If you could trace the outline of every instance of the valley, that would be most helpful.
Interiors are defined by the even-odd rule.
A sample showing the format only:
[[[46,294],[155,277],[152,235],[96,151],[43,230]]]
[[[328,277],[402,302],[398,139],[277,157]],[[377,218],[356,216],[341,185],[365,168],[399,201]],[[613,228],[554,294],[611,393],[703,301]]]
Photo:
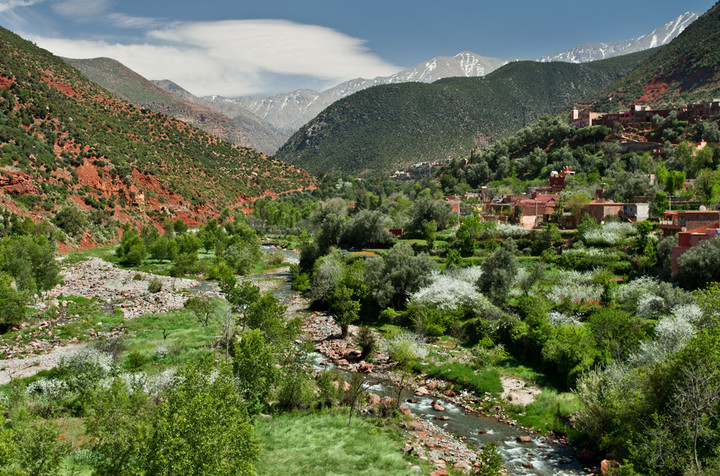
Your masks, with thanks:
[[[720,2],[701,15],[688,13],[636,39],[583,45],[532,61],[483,57],[467,52],[431,60],[397,74],[340,83],[312,54],[329,54],[338,69],[390,70],[392,65],[372,53],[370,44],[336,29],[279,19],[183,21],[121,14],[114,4],[83,3],[94,22],[107,24],[108,34],[70,44],[92,51],[133,52],[140,60],[150,51],[185,52],[176,63],[158,55],[140,66],[162,61],[169,73],[210,82],[227,56],[226,81],[250,90],[262,82],[305,81],[339,84],[321,93],[306,88],[274,96],[195,96],[171,80],[151,82],[112,58],[63,59],[6,29],[0,29],[0,408],[0,474],[406,475],[714,475],[720,465],[720,102],[715,98]],[[120,31],[140,31],[143,44],[122,45]],[[0,6],[0,20],[24,9],[40,10],[24,4]],[[75,3],[57,2],[50,10],[60,16]]]

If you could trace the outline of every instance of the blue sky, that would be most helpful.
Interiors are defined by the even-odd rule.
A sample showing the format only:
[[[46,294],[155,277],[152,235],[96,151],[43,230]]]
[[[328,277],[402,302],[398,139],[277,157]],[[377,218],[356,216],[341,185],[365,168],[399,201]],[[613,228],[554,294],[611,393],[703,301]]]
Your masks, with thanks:
[[[107,56],[115,58],[149,79],[171,79],[197,95],[219,94],[227,96],[272,94],[302,88],[322,90],[352,78],[388,75],[436,56],[452,56],[464,50],[491,57],[532,59],[571,48],[581,43],[623,40],[643,35],[687,11],[706,12],[715,0],[606,0],[594,2],[558,0],[363,0],[257,0],[253,2],[225,0],[184,1],[175,0],[0,0],[0,24],[58,55],[80,58]]]

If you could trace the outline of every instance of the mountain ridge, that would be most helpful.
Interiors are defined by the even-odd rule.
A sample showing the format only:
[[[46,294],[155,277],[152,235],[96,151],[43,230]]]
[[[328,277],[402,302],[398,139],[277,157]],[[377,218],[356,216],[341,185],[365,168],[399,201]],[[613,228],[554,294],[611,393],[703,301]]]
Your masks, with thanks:
[[[207,105],[222,110],[230,104],[244,108],[281,129],[294,131],[303,126],[333,102],[361,90],[383,84],[393,84],[414,81],[429,83],[448,77],[473,77],[484,76],[511,62],[521,60],[517,58],[496,58],[483,56],[465,51],[453,56],[436,57],[401,71],[393,75],[370,79],[358,78],[347,81],[322,92],[305,89],[263,97],[245,97],[229,98],[221,96],[206,96]],[[639,47],[636,43],[644,45],[641,49],[646,49],[652,46],[646,41],[648,37],[658,36],[663,31],[669,31],[656,46],[660,46],[670,41],[699,15],[692,12],[687,12],[647,34],[633,39],[607,43],[600,43],[598,47],[592,49],[586,45],[582,57],[583,61],[573,61],[568,54],[571,50],[536,59],[537,62],[547,58],[573,62],[586,62],[609,58],[637,51]],[[575,59],[580,58],[580,53],[575,52]],[[567,57],[561,58],[564,53]]]
[[[164,217],[171,216],[195,224],[216,216],[224,207],[243,208],[251,198],[314,187],[315,181],[304,171],[281,163],[254,150],[236,146],[171,117],[132,105],[89,80],[61,59],[23,39],[6,29],[0,27],[0,62],[4,65],[0,77],[0,207],[38,219],[48,219],[69,206],[100,222],[161,223]]]
[[[446,78],[429,84],[416,82],[374,86],[338,100],[292,136],[276,155],[280,159],[302,167],[315,175],[330,172],[357,174],[387,173],[414,163],[456,157],[479,145],[478,138],[498,138],[545,114],[553,113],[592,96],[654,52],[646,51],[587,64],[522,62],[512,62],[484,77]]]

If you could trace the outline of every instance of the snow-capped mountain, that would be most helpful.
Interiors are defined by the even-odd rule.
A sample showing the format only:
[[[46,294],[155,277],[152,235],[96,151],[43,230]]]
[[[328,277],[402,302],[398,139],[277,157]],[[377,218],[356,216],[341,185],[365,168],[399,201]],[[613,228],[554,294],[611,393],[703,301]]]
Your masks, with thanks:
[[[519,60],[485,57],[469,52],[463,52],[451,57],[437,57],[392,75],[370,79],[358,78],[340,84],[323,92],[304,89],[259,98],[251,97],[228,98],[220,96],[203,97],[203,103],[233,117],[233,111],[246,110],[290,135],[315,117],[328,106],[339,99],[359,91],[373,86],[414,81],[430,83],[446,77],[468,77],[483,76],[510,62]],[[666,44],[671,41],[700,15],[696,13],[688,12],[645,35],[629,40],[604,43],[582,44],[573,49],[536,59],[541,62],[560,61],[577,63],[593,61],[631,53]]]
[[[611,42],[582,44],[572,49],[539,58],[535,61],[545,62],[556,61],[579,63],[594,61],[632,53],[667,44],[671,41],[700,16],[697,12],[686,12],[686,13],[647,34],[634,39]]]
[[[451,57],[437,57],[392,75],[370,79],[358,78],[340,84],[323,92],[318,92],[305,89],[259,98],[248,97],[228,98],[217,96],[204,97],[219,107],[225,102],[225,107],[230,103],[242,106],[254,114],[279,128],[296,130],[308,122],[328,106],[337,100],[361,90],[378,85],[409,82],[433,82],[443,78],[462,76],[467,77],[482,76],[513,60],[485,57],[469,52],[463,52]]]

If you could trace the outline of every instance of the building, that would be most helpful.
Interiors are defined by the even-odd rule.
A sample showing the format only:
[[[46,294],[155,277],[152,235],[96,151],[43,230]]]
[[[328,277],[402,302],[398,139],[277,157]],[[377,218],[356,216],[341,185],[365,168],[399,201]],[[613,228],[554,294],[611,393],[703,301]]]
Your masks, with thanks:
[[[592,200],[587,206],[586,211],[593,219],[599,223],[604,222],[606,218],[611,215],[619,216],[623,213],[625,204],[621,203],[609,202],[602,200]]]
[[[678,245],[672,247],[672,272],[674,273],[679,270],[678,263],[678,258],[687,251],[701,242],[715,237],[720,235],[720,218],[717,218],[715,224],[708,226],[703,226],[687,231],[682,231],[678,233]]]
[[[694,230],[702,227],[715,226],[720,219],[720,211],[707,211],[703,210],[697,211],[692,210],[690,211],[666,211],[663,218],[659,222],[659,227],[663,232],[663,236],[671,236],[689,230]]]
[[[632,222],[646,221],[649,217],[649,203],[624,203],[623,206],[623,215],[627,218]]]

